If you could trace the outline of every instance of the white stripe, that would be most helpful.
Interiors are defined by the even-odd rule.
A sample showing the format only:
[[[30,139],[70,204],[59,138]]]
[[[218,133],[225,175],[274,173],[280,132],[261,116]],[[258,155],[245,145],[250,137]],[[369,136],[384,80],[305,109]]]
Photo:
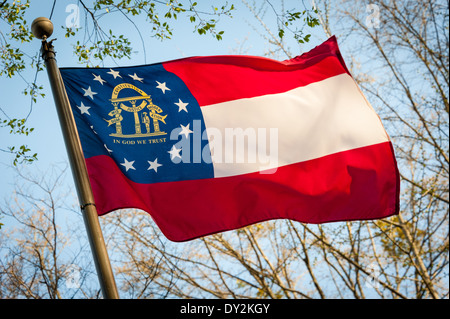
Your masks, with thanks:
[[[378,117],[372,108],[366,101],[353,79],[346,73],[283,93],[231,101],[202,107],[211,150],[215,176],[220,177],[231,176],[272,169],[272,173],[277,167],[309,160],[344,151],[388,141],[388,137]],[[239,140],[244,137],[247,141],[244,148],[239,145]]]

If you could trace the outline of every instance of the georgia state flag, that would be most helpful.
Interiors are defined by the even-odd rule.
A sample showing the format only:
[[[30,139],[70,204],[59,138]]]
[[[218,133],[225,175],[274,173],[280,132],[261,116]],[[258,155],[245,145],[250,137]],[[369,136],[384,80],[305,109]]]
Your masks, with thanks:
[[[76,122],[99,215],[123,208],[139,208],[149,213],[166,236],[173,241],[184,241],[209,234],[233,229],[270,219],[284,218],[311,223],[382,218],[399,213],[399,175],[391,142],[379,118],[360,90],[347,69],[334,36],[318,47],[294,59],[282,62],[260,57],[242,56],[195,57],[144,66],[108,68],[64,68],[60,70]]]

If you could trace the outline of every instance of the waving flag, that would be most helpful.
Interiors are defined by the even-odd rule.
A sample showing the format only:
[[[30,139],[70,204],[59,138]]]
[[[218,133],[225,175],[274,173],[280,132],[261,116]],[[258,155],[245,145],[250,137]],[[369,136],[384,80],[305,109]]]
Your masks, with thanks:
[[[99,215],[123,208],[139,208],[149,213],[166,236],[173,241],[182,241],[271,219],[289,219],[309,223],[385,218],[399,212],[399,176],[392,145],[379,118],[365,98],[349,73],[339,51],[336,39],[333,37],[311,51],[291,60],[282,62],[260,57],[242,56],[193,57],[157,64],[129,67],[105,68],[61,68],[61,72],[78,129]]]

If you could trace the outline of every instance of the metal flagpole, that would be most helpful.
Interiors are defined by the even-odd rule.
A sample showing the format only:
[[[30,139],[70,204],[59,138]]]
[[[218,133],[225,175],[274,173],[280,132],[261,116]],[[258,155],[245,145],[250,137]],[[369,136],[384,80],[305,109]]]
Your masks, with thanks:
[[[53,25],[49,19],[41,17],[34,20],[32,24],[32,31],[36,38],[42,39],[41,53],[45,63],[64,139],[82,212],[99,280],[103,295],[105,299],[118,299],[119,297],[109,258],[98,218],[97,212],[81,145],[73,116],[70,107],[67,95],[55,58],[55,52],[51,41],[46,41],[53,31]]]

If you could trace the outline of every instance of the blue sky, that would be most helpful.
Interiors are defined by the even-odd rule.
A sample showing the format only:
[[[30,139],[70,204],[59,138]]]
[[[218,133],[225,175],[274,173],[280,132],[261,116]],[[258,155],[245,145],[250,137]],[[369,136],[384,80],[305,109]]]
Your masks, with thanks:
[[[134,46],[132,58],[115,61],[105,60],[104,67],[130,66],[155,63],[191,56],[241,54],[264,56],[273,46],[257,32],[268,34],[241,0],[231,1],[236,7],[232,18],[222,17],[217,29],[226,31],[221,42],[208,35],[199,36],[194,30],[194,25],[188,22],[188,18],[180,17],[178,21],[171,21],[174,31],[173,39],[162,41],[151,37],[146,30],[151,29],[149,25],[140,19],[133,20],[144,38],[144,45],[136,31],[135,25],[119,15],[112,16],[106,15],[101,21],[105,30],[110,28],[129,37]],[[30,136],[15,136],[8,133],[8,129],[0,128],[0,148],[5,150],[6,146],[27,144],[33,152],[38,153],[38,161],[30,165],[23,165],[24,170],[45,172],[53,165],[68,165],[67,155],[52,95],[49,86],[46,71],[38,73],[38,83],[44,85],[46,97],[34,104],[27,125],[36,129]],[[363,41],[356,33],[347,34],[350,29],[341,25],[343,21],[332,21],[331,25],[338,30],[345,30],[345,37],[337,37],[346,65],[361,63],[361,69],[351,73],[369,71],[378,83],[389,83],[392,74],[383,70],[373,59],[374,53],[362,50],[360,43],[354,45],[356,41]],[[54,43],[57,54],[57,62],[60,67],[75,67],[79,66],[77,57],[72,54],[72,46],[78,38],[65,39],[63,27],[70,13],[66,9],[71,5],[78,5],[78,0],[57,0],[52,19],[55,29],[52,39],[57,39]],[[24,118],[30,111],[30,98],[21,94],[26,85],[21,77],[10,78],[0,77],[0,107],[12,118]],[[13,156],[0,151],[0,201],[11,198],[16,177],[12,164]],[[315,28],[309,44],[298,44],[292,41],[290,34],[286,33],[286,40],[291,39],[288,46],[294,56],[307,51],[323,42],[327,37],[320,26]],[[54,0],[33,0],[26,18],[29,23],[38,16],[49,17]],[[276,17],[269,7],[262,20],[276,34]],[[67,172],[65,182],[72,191],[72,197],[65,198],[67,205],[75,205],[76,195],[71,174]],[[34,40],[20,48],[32,57],[40,48],[40,40]],[[301,1],[285,0],[285,9],[303,10],[302,4],[309,5],[310,1]],[[369,100],[377,111],[382,110],[381,117],[388,116],[387,109],[379,106],[379,101]],[[30,82],[34,78],[35,69],[23,71],[22,76]],[[360,5],[363,19],[370,14],[360,3],[355,2],[355,6]],[[9,27],[0,22],[0,32],[8,33]],[[282,61],[288,57],[280,53],[273,57]],[[397,133],[392,126],[385,126],[389,134]],[[4,229],[9,227],[9,223],[0,217],[0,222],[5,223]],[[80,20],[82,26],[87,17],[82,13]],[[271,1],[273,5],[278,5],[280,1]],[[388,121],[384,121],[384,125],[390,125]],[[212,2],[202,0],[203,4]],[[0,119],[5,117],[0,112]],[[380,90],[386,89],[380,85]],[[416,72],[414,68],[410,71]]]
[[[236,10],[233,11],[233,18],[222,17],[218,25],[218,30],[226,31],[221,42],[208,35],[199,36],[194,30],[194,25],[188,22],[188,18],[180,18],[171,22],[174,29],[173,39],[161,41],[151,36],[147,30],[151,27],[141,18],[135,18],[132,23],[118,15],[105,15],[100,21],[104,29],[111,28],[128,36],[135,47],[131,58],[114,61],[104,60],[104,66],[129,66],[156,63],[190,56],[240,54],[261,56],[267,53],[271,46],[257,32],[266,32],[245,5],[239,1],[235,3]],[[33,171],[37,169],[45,171],[50,165],[68,163],[67,156],[51,92],[49,88],[46,70],[37,74],[38,83],[44,85],[46,97],[38,99],[34,105],[27,124],[35,129],[29,137],[9,135],[7,129],[1,129],[1,149],[13,145],[27,144],[32,151],[38,153],[38,161],[30,165],[25,165],[24,169]],[[57,54],[58,67],[71,67],[80,66],[77,57],[72,54],[72,46],[78,38],[65,39],[63,27],[73,12],[73,7],[79,5],[76,0],[56,1],[52,17],[54,32],[51,38],[56,40],[54,44]],[[23,118],[30,112],[30,98],[22,94],[26,82],[18,76],[12,79],[4,77],[0,78],[0,95],[2,99],[2,109],[12,118]],[[2,181],[0,185],[0,199],[10,197],[14,188],[15,174],[11,166],[13,157],[5,153],[0,153],[0,168],[2,172]],[[29,23],[39,16],[49,17],[53,4],[52,0],[32,1],[26,17]],[[291,41],[290,48],[293,54],[300,54],[319,44],[327,38],[319,26],[315,31],[317,35],[312,37],[310,43],[301,46]],[[23,45],[22,50],[32,57],[40,48],[40,41],[36,39]],[[269,9],[264,16],[264,22],[276,34],[276,18]],[[35,69],[22,71],[22,76],[30,82],[34,77]],[[82,26],[87,18],[80,6],[80,22]],[[8,33],[8,26],[2,24],[0,27],[3,33]],[[288,58],[282,53],[274,58],[282,60]],[[137,33],[136,27],[140,28],[144,43]],[[68,185],[73,183],[69,174]]]
[[[101,20],[104,28],[113,28],[129,37],[134,46],[132,57],[114,62],[110,60],[104,61],[104,67],[129,66],[155,63],[192,56],[240,54],[264,56],[272,46],[257,32],[266,32],[241,1],[236,1],[233,18],[223,17],[218,25],[218,30],[224,30],[223,41],[218,41],[209,35],[200,36],[194,30],[194,26],[186,18],[171,22],[174,29],[173,39],[161,41],[150,36],[146,31],[150,26],[141,19],[132,20],[139,28],[144,39],[144,45],[137,33],[134,25],[123,18],[117,24],[117,15],[104,20],[107,16]],[[0,130],[0,148],[4,149],[8,146],[25,144],[38,154],[38,161],[27,165],[19,165],[23,171],[39,176],[46,172],[51,177],[51,166],[65,167],[69,163],[52,94],[50,89],[46,71],[38,73],[37,82],[44,86],[45,98],[39,98],[32,108],[27,124],[35,130],[30,136],[13,136],[4,128]],[[58,67],[79,67],[78,58],[74,56],[72,46],[78,38],[65,39],[63,27],[70,13],[65,10],[70,5],[78,4],[76,0],[58,0],[52,18],[54,32],[51,39],[58,39],[54,42]],[[30,98],[21,94],[26,85],[22,77],[11,78],[0,77],[0,105],[10,118],[24,118],[30,111]],[[1,173],[0,192],[0,202],[12,199],[16,181],[21,183],[12,166],[13,156],[0,151],[0,169]],[[37,17],[49,17],[54,0],[31,1],[26,18],[29,23]],[[292,41],[290,48],[294,55],[300,54],[323,42],[327,38],[321,28],[316,28],[317,36],[312,38],[310,43],[301,46]],[[63,185],[67,186],[66,190],[57,191],[67,194],[67,188],[72,193],[64,199],[64,205],[73,208],[77,206],[76,191],[70,170],[66,172]],[[57,222],[63,229],[70,223],[81,223],[82,218],[61,210]],[[36,39],[20,48],[29,55],[34,56],[40,49],[41,42]],[[276,33],[276,17],[268,11],[263,21]],[[0,222],[6,224],[2,227],[7,231],[16,224],[13,220],[0,217]],[[27,69],[21,75],[30,82],[35,77],[35,69]],[[8,26],[0,23],[1,33],[8,33]],[[288,59],[283,53],[275,57],[280,60]],[[80,20],[82,26],[86,16],[82,12]],[[298,4],[289,0],[288,3]]]

